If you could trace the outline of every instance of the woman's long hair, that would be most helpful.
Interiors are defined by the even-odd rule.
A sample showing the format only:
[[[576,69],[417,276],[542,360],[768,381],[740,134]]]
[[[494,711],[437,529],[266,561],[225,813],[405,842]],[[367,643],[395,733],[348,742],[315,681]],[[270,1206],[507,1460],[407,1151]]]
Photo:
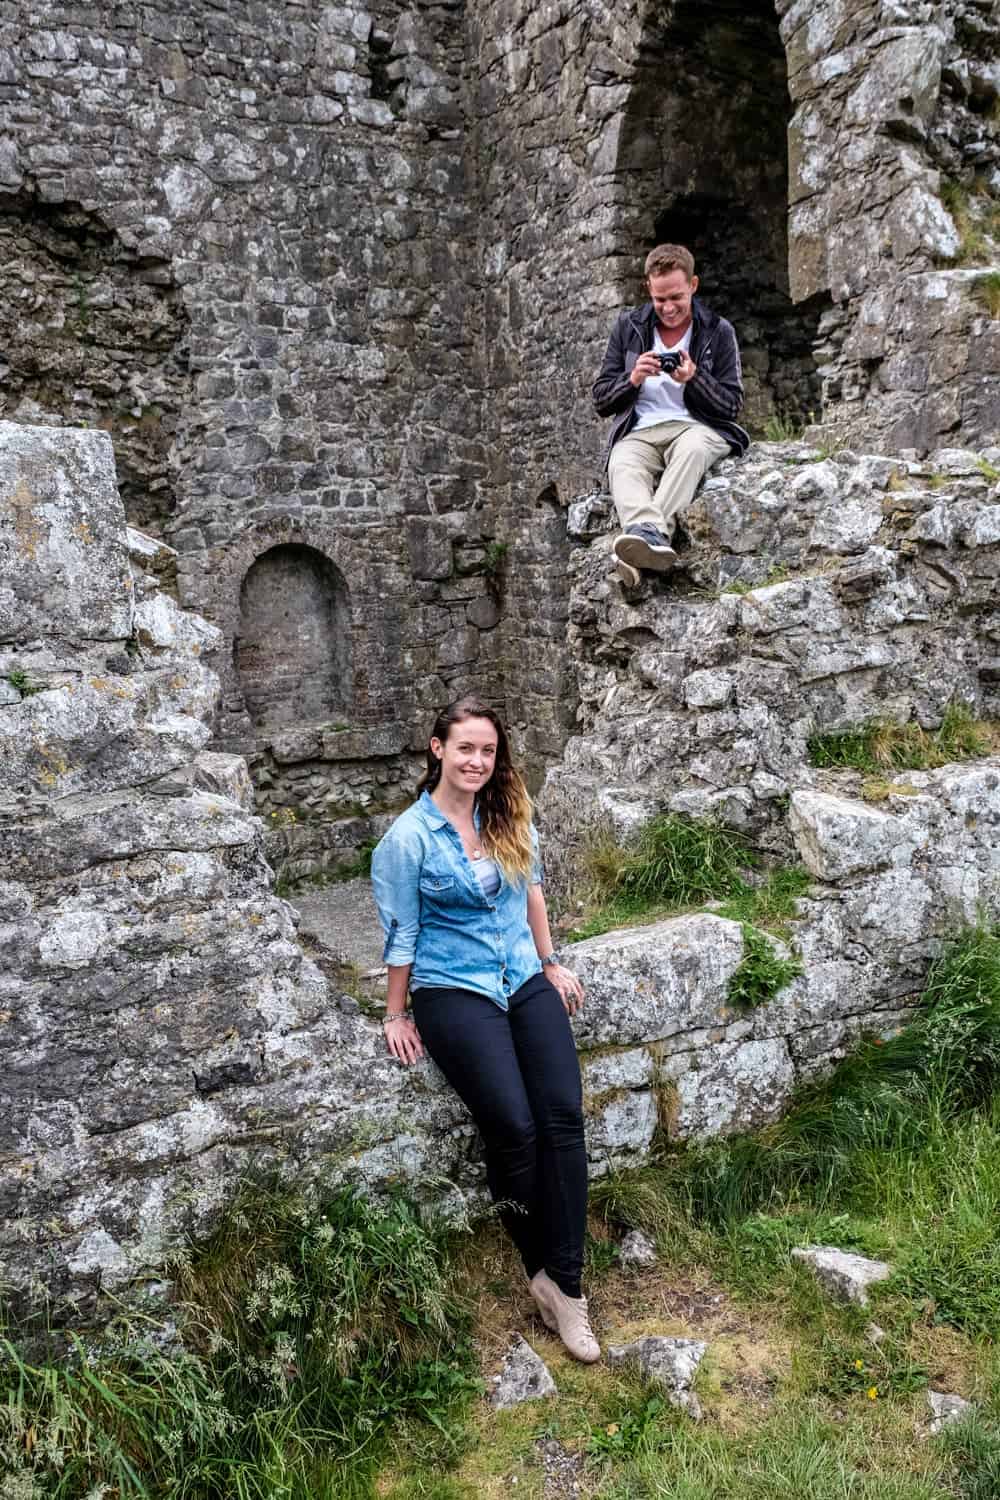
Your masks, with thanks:
[[[449,705],[437,715],[431,736],[445,743],[453,726],[469,718],[488,719],[497,733],[497,747],[493,773],[475,797],[480,817],[480,833],[485,853],[496,861],[509,880],[526,880],[530,874],[533,856],[530,832],[532,805],[522,778],[513,766],[507,733],[497,713],[487,704],[473,695],[465,695]],[[426,770],[417,787],[418,796],[422,791],[432,792],[441,779],[441,763],[428,744]]]

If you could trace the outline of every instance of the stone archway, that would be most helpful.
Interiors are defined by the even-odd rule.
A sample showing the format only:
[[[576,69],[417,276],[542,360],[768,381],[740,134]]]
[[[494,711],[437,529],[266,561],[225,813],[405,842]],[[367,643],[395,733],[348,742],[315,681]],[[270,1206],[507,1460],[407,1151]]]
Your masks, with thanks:
[[[785,53],[773,0],[678,0],[649,17],[624,123],[618,166],[627,201],[630,236],[638,252],[664,241],[686,244],[695,254],[704,299],[735,324],[742,347],[747,393],[746,421],[759,433],[774,412],[796,419],[820,410],[820,387],[813,351],[824,298],[794,305],[788,291],[788,123],[792,113]]]
[[[248,715],[259,734],[298,725],[330,722],[353,708],[352,646],[347,588],[341,573],[323,553],[301,543],[278,544],[258,556],[246,573],[240,591],[240,624],[234,647],[235,664]]]

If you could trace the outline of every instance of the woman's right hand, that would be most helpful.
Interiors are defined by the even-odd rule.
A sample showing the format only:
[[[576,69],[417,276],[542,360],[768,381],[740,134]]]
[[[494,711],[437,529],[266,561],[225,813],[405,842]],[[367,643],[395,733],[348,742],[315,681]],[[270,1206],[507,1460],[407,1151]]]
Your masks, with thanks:
[[[407,1066],[418,1061],[425,1053],[415,1024],[411,1016],[407,1015],[402,1019],[383,1023],[383,1028],[389,1053]]]

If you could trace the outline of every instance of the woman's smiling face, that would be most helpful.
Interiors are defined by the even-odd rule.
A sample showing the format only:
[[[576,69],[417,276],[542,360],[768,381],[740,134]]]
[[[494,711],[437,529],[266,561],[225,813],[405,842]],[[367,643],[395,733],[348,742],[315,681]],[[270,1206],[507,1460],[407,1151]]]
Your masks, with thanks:
[[[469,717],[451,726],[447,739],[443,742],[435,737],[430,742],[432,753],[439,758],[441,769],[441,785],[460,795],[478,792],[489,780],[494,771],[497,749],[497,730],[487,718]]]

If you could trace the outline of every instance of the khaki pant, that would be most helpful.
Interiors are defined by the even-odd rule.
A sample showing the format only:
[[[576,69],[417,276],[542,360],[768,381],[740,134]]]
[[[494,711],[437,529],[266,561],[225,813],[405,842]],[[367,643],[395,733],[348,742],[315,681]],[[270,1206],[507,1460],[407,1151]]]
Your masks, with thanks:
[[[730,445],[723,436],[703,423],[668,420],[630,433],[616,442],[611,451],[608,470],[611,493],[622,528],[649,523],[671,540],[676,514],[691,502],[704,475],[711,465],[730,451]]]

